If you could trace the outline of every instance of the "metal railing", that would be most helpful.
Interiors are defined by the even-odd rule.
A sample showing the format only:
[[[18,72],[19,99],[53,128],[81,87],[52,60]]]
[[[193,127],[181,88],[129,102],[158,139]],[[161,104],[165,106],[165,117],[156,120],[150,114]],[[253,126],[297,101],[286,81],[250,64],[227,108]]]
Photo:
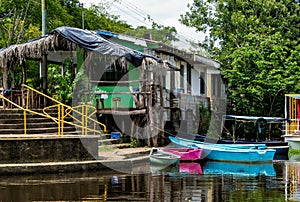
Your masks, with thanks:
[[[67,124],[71,125],[75,127],[81,128],[81,135],[86,135],[90,133],[97,134],[103,134],[101,128],[99,131],[97,128],[99,125],[103,127],[103,132],[107,132],[107,126],[91,117],[97,112],[97,109],[93,106],[83,104],[75,107],[72,107],[62,103],[55,99],[41,92],[40,92],[33,88],[22,83],[22,87],[27,89],[26,97],[26,101],[23,107],[15,103],[4,96],[0,94],[0,98],[11,104],[13,106],[23,111],[24,119],[24,134],[27,134],[27,113],[29,113],[37,115],[48,118],[54,121],[57,125],[57,129],[58,135],[64,135],[64,125]],[[44,98],[44,102],[46,102],[46,98],[55,104],[43,108],[42,113],[29,109],[29,103],[30,91],[34,92],[40,95]],[[46,111],[50,109],[57,109],[57,117],[52,115]],[[72,121],[68,121],[69,117]],[[91,124],[93,125],[91,129]]]

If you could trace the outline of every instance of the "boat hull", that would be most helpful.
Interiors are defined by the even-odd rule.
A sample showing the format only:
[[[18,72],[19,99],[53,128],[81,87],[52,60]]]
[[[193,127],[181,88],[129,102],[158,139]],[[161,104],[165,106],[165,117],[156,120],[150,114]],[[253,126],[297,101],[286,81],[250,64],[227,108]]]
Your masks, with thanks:
[[[173,154],[162,151],[157,148],[152,148],[150,152],[149,158],[150,162],[150,163],[162,165],[166,167],[171,165],[174,164],[178,164],[180,159],[180,156]]]
[[[181,161],[195,161],[200,159],[201,157],[202,150],[198,148],[161,148],[161,150],[170,153],[175,154],[179,156]]]
[[[239,144],[253,144],[260,145],[258,144],[264,145],[268,148],[276,150],[275,155],[288,155],[288,150],[289,152],[290,145],[287,140],[281,141],[255,141],[243,140],[239,140],[235,141],[227,139],[220,139],[209,137],[204,136],[196,134],[180,134],[180,138],[181,137],[189,139],[193,138],[196,141],[202,142],[206,142],[218,144],[230,144],[234,145]],[[300,136],[299,138],[299,150],[300,148]]]
[[[182,147],[200,148],[204,151],[202,157],[205,158],[218,161],[242,162],[248,163],[257,162],[263,162],[272,161],[274,157],[275,153],[275,149],[267,149],[263,147],[262,148],[245,145],[242,148],[241,146],[237,147],[233,147],[230,145],[222,145],[198,142],[181,138],[171,137],[170,135],[169,139],[175,144]]]
[[[293,149],[300,150],[300,135],[284,135],[284,138],[287,143],[288,141],[288,144],[292,150]]]
[[[270,149],[262,149],[264,150],[256,149],[241,149],[211,148],[207,148],[209,149],[204,149],[204,152],[207,158],[213,160],[218,161],[239,162],[251,163],[252,162],[263,162],[272,161],[274,157],[275,151],[276,150]]]

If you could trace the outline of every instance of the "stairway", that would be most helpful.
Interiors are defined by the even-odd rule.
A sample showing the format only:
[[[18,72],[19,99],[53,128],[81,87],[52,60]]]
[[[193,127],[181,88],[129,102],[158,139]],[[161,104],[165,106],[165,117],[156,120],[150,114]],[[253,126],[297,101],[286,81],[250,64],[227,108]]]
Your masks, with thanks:
[[[24,132],[24,117],[23,110],[15,109],[4,109],[0,111],[0,139],[6,139],[11,137],[15,137],[42,138],[46,136],[58,136],[58,124],[50,118],[43,117],[39,115],[26,112],[26,123],[27,121],[26,130],[26,135]],[[102,134],[98,142],[99,151],[112,150],[113,148],[118,149],[131,147],[129,143],[125,143],[117,139],[112,139],[110,134]],[[64,137],[68,137],[76,135],[81,135],[81,129],[78,127],[77,131],[75,126],[65,123],[64,126]],[[51,110],[47,110],[47,113],[53,117],[57,117],[57,112],[56,108]],[[39,113],[43,113],[41,109],[35,109],[34,111]],[[66,121],[70,121],[70,119]]]
[[[0,136],[9,135],[20,135],[24,134],[24,117],[23,110],[15,109],[5,109],[0,111]],[[26,134],[31,135],[58,135],[58,126],[56,122],[51,119],[27,112],[26,115],[26,123],[27,121],[26,130]],[[69,124],[64,124],[64,135],[78,135],[75,127]],[[52,117],[57,117],[57,110],[50,110],[49,113]],[[42,110],[36,108],[35,112],[42,113]]]

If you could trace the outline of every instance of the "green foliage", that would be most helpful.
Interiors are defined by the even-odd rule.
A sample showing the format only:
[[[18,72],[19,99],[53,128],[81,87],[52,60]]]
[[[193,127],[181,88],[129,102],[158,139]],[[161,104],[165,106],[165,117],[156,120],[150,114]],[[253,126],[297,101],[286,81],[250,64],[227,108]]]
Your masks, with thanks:
[[[231,102],[228,113],[240,115],[282,116],[283,112],[284,93],[299,93],[300,43],[299,44],[300,34],[299,30],[300,22],[300,7],[299,2],[294,0],[280,1],[272,0],[264,1],[258,0],[252,1],[234,0],[208,0],[204,1],[198,0],[194,0],[193,4],[189,4],[190,11],[181,16],[181,22],[186,25],[194,27],[199,31],[209,31],[209,35],[202,45],[204,47],[222,63],[222,73],[228,85],[228,97]]]
[[[61,102],[70,105],[72,100],[73,89],[71,73],[71,69],[72,61],[67,59],[64,63],[64,68],[62,72],[62,67],[57,65],[53,65],[49,64],[48,67],[48,86],[49,92],[51,95],[55,95],[56,98]]]
[[[151,34],[153,40],[158,41],[159,41],[168,45],[171,45],[173,41],[177,41],[180,40],[176,37],[177,31],[174,27],[159,25],[155,23],[154,22],[151,29],[149,29],[143,26],[140,26],[133,30],[126,32],[125,34],[133,36],[140,38],[145,38],[146,33],[147,34]]]
[[[206,135],[209,129],[211,118],[211,111],[206,107],[202,104],[200,104],[199,107],[199,111],[200,117],[199,121],[198,134],[205,135]]]
[[[130,148],[136,148],[137,146],[137,140],[133,138],[130,143]]]
[[[122,33],[127,31],[132,30],[131,26],[120,20],[118,16],[112,15],[108,12],[109,8],[107,8],[107,6],[103,5],[101,6],[92,5],[89,9],[85,9],[84,13],[85,19],[85,29],[94,30],[105,30],[113,32]]]
[[[298,149],[289,149],[289,155],[288,153],[289,157],[290,157],[294,155],[300,155],[300,150]]]
[[[82,6],[78,0],[46,0],[47,20],[47,33],[60,26],[82,27],[82,13],[84,13],[85,29],[93,30],[100,29],[116,32],[124,32],[132,29],[131,26],[122,21],[116,16],[109,14],[109,9],[108,5],[103,4],[99,6],[94,5],[89,8],[82,8]],[[41,4],[41,0],[0,0],[0,48],[7,47],[13,44],[21,43],[41,36],[41,25],[42,21]],[[60,100],[68,103],[72,97],[72,92],[73,88],[70,74],[70,69],[66,69],[70,67],[71,63],[65,66],[65,71],[62,76],[60,71],[61,67],[49,63],[48,75],[49,77],[49,93],[57,94]],[[37,89],[40,85],[39,74],[39,66],[38,62],[28,60],[26,63],[27,83],[33,87]],[[11,64],[9,71],[9,80],[7,86],[19,88],[21,84],[22,79],[21,67],[17,64]]]

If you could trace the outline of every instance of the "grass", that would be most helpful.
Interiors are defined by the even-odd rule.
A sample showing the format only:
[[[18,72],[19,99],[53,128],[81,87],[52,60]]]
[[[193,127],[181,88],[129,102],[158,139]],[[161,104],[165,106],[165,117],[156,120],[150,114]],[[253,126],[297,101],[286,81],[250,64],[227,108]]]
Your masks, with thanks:
[[[294,155],[300,155],[300,150],[296,149],[289,149],[289,156]]]
[[[99,148],[99,152],[112,152],[116,150],[117,149],[112,146],[100,146]]]

